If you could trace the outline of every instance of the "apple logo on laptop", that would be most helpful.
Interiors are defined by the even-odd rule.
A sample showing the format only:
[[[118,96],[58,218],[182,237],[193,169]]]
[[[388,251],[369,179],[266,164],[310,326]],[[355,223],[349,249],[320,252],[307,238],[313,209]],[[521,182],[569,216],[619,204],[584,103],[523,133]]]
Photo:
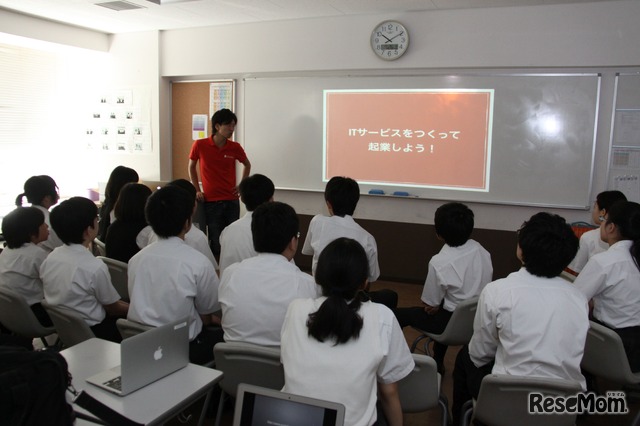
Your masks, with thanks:
[[[160,346],[155,350],[153,355],[154,359],[155,360],[157,361],[161,359],[163,355],[162,352],[162,347]]]

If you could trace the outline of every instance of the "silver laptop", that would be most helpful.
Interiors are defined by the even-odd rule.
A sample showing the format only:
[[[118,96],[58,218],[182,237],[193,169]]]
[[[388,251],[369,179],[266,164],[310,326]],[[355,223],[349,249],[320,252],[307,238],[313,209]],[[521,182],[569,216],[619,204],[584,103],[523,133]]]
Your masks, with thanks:
[[[152,329],[123,340],[120,346],[121,352],[121,365],[97,374],[86,379],[90,383],[121,396],[126,395],[176,371],[186,366],[189,362],[189,353],[188,324],[187,320],[182,320]]]
[[[233,422],[233,426],[248,426],[277,425],[300,426],[343,426],[344,422],[345,407],[341,404],[322,400],[290,394],[271,389],[245,384],[240,384],[238,388]]]

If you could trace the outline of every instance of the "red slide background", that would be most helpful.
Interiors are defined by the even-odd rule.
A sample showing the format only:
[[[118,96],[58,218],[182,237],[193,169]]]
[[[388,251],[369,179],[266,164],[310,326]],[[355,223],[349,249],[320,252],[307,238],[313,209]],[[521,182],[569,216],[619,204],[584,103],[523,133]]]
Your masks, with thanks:
[[[464,91],[432,91],[325,91],[326,136],[325,145],[325,179],[338,175],[348,176],[360,182],[387,184],[455,188],[488,191],[488,161],[490,157],[490,130],[492,90]]]

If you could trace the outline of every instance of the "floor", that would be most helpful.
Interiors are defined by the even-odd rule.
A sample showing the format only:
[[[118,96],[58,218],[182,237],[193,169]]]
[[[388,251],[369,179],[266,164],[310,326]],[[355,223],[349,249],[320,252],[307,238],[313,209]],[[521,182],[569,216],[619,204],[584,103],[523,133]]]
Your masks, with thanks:
[[[640,392],[628,396],[629,414],[624,416],[585,416],[578,419],[577,426],[592,426],[631,425],[634,416],[640,409]],[[388,288],[394,290],[399,294],[399,307],[414,306],[419,302],[422,285],[408,284],[381,281],[375,283],[372,289]],[[424,413],[404,414],[404,426],[413,426],[436,425],[441,424],[440,412],[437,408]],[[452,397],[452,374],[455,358],[459,348],[449,348],[445,360],[446,371],[442,380],[442,391],[451,404]],[[233,413],[230,405],[225,411],[222,420],[222,426],[231,426]],[[408,344],[411,344],[417,335],[416,331],[407,329],[405,334]],[[191,420],[185,423],[175,420],[170,423],[171,425],[190,424],[197,425],[197,415],[194,415]],[[606,383],[598,383],[602,391],[617,389]],[[213,425],[213,419],[206,419],[205,425]],[[193,413],[199,413],[199,407],[193,406]]]

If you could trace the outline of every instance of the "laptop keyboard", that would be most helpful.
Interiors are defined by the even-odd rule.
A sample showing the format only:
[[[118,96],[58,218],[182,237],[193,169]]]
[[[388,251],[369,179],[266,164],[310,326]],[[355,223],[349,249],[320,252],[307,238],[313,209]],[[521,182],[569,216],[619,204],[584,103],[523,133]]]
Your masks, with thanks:
[[[115,378],[103,383],[104,385],[117,390],[120,391],[121,391],[121,376],[119,376]]]

